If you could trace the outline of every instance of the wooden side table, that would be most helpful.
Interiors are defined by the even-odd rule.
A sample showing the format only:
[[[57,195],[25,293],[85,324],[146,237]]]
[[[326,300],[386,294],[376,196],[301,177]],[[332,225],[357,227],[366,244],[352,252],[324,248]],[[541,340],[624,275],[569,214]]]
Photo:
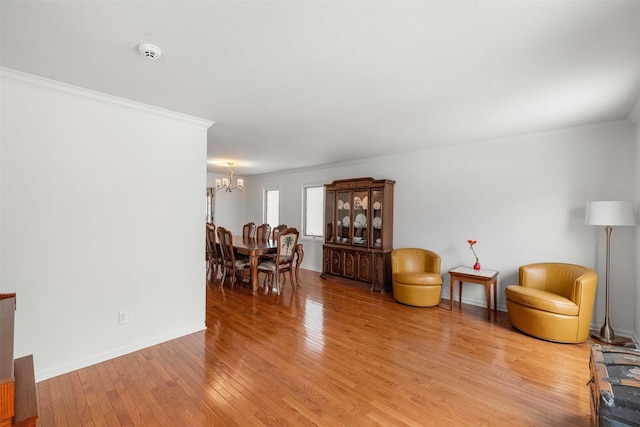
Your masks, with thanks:
[[[486,290],[487,308],[488,319],[491,319],[491,290],[493,287],[493,299],[494,311],[497,311],[497,278],[499,271],[480,269],[482,270],[475,270],[472,268],[460,266],[449,271],[450,277],[450,310],[453,311],[454,297],[454,285],[457,280],[459,283],[459,301],[461,306],[462,300],[462,292],[463,282],[485,285]]]

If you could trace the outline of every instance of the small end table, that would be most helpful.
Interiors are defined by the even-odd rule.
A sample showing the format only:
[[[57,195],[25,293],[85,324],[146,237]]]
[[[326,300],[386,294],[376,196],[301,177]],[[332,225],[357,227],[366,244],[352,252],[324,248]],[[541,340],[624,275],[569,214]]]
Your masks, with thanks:
[[[450,311],[453,311],[454,297],[454,285],[457,280],[459,283],[459,298],[460,306],[462,303],[462,292],[463,282],[485,285],[486,290],[487,308],[488,319],[491,319],[491,290],[493,287],[493,299],[494,311],[497,311],[497,278],[499,271],[480,269],[482,270],[475,270],[472,268],[460,266],[449,271],[450,277]]]

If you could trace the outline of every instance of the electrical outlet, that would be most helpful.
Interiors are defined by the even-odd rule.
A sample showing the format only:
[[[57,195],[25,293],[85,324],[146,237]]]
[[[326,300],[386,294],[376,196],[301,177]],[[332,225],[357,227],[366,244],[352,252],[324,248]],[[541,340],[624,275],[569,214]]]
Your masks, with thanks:
[[[120,325],[124,324],[128,322],[128,313],[125,311],[119,311],[118,314],[118,324]]]

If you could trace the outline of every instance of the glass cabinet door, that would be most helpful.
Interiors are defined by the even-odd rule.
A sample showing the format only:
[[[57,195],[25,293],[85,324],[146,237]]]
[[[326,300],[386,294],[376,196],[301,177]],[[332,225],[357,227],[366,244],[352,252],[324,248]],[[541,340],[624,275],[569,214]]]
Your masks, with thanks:
[[[368,234],[367,232],[369,224],[368,225],[369,220],[367,214],[367,209],[369,201],[369,190],[355,190],[353,193],[353,204],[352,208],[353,224],[353,236],[352,243],[355,245],[364,246],[368,246]]]
[[[373,241],[372,244],[373,247],[378,247],[382,246],[382,242],[383,212],[383,191],[379,190],[373,190],[372,193],[371,208],[371,226],[373,231],[372,236]]]
[[[325,198],[325,216],[324,216],[326,224],[325,227],[325,242],[333,242],[335,230],[335,191],[327,191]]]
[[[351,191],[337,191],[337,216],[336,220],[337,226],[337,236],[336,243],[340,243],[349,244],[351,240],[351,234],[350,232],[352,224],[351,210],[352,208]]]

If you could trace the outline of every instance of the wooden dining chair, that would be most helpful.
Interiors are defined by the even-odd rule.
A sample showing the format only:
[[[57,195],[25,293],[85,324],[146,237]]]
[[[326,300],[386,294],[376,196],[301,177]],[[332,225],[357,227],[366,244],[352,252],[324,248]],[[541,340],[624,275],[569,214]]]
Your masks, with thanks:
[[[288,228],[289,227],[285,224],[281,224],[273,228],[272,233],[271,239],[273,240],[277,240],[277,234],[283,230]]]
[[[221,281],[221,286],[223,286],[226,279],[229,274],[231,275],[231,289],[233,289],[236,279],[242,281],[242,272],[250,267],[248,259],[236,259],[236,258],[233,246],[233,240],[231,231],[228,230],[223,227],[218,227],[217,233],[222,253],[223,267],[223,273]]]
[[[212,282],[216,281],[218,272],[222,263],[222,257],[219,255],[216,240],[216,226],[210,223],[206,223],[206,258],[207,264],[206,275],[207,281],[211,272]]]
[[[302,263],[304,256],[303,245],[299,243],[298,243],[295,250],[296,254],[295,263],[295,270],[296,286],[300,286],[300,267]]]
[[[255,238],[256,234],[256,224],[253,222],[249,222],[243,226],[242,232],[243,238]]]
[[[268,240],[270,237],[271,231],[271,227],[269,224],[265,223],[256,228],[256,239],[261,240]]]
[[[260,262],[258,266],[258,273],[262,272],[266,274],[264,285],[268,292],[267,283],[272,290],[274,279],[276,289],[280,295],[279,278],[281,273],[289,272],[290,282],[294,293],[297,286],[294,277],[294,256],[296,252],[299,231],[294,228],[286,228],[278,233],[277,238],[277,250],[275,258]]]

